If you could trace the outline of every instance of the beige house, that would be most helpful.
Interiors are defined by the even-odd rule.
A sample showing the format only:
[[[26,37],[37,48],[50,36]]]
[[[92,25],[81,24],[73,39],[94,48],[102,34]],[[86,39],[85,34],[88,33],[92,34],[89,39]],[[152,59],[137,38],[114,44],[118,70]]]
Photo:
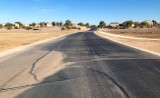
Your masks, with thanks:
[[[108,27],[115,28],[119,27],[119,23],[117,22],[112,22],[108,25],[110,26]]]
[[[14,24],[15,28],[18,28],[16,29],[20,28],[20,25],[16,23]]]
[[[24,24],[25,27],[29,27],[29,24]]]
[[[148,26],[153,26],[153,22],[149,20],[147,20],[143,22],[146,22],[150,25]]]
[[[2,23],[3,27],[7,24],[4,24],[3,22],[3,25]]]
[[[46,23],[46,27],[52,27],[52,24],[48,22]]]

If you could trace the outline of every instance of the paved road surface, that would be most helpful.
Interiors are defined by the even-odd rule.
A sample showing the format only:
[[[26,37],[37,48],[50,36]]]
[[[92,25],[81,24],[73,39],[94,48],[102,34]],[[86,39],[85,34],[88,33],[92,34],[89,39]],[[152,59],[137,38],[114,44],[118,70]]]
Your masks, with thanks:
[[[120,44],[105,39],[96,35],[92,32],[81,32],[57,39],[43,44],[37,45],[25,51],[21,51],[6,57],[0,58],[0,98],[10,97],[19,98],[160,98],[160,57],[155,56]],[[54,63],[60,64],[58,65],[63,67],[58,69],[46,65],[54,65]],[[55,72],[54,74],[51,72]]]

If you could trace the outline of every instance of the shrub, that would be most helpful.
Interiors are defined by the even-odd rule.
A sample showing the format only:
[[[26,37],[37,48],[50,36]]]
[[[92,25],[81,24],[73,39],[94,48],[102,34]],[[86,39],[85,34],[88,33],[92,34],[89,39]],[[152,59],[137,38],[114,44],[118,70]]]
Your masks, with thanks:
[[[70,28],[72,29],[78,29],[78,28],[74,26],[72,27]]]
[[[30,26],[24,28],[27,30],[31,30],[32,28],[33,27],[28,27]]]
[[[63,27],[62,26],[61,30],[65,30],[67,28]]]
[[[81,30],[81,28],[78,28],[78,30]]]
[[[0,23],[0,29],[4,28],[3,27],[2,23],[1,25]]]
[[[5,28],[9,30],[13,28],[14,24],[10,23],[8,23],[4,26],[7,27]]]

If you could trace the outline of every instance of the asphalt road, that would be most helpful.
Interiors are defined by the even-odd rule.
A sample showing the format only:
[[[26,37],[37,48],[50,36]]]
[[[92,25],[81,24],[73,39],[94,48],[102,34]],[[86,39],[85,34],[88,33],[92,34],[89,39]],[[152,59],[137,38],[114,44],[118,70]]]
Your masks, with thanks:
[[[30,49],[24,51],[20,51],[9,56],[4,57],[0,59],[0,98],[14,97],[15,98],[160,98],[160,57],[138,50],[119,44],[103,38],[96,35],[92,32],[81,32],[74,34],[70,35],[35,46]],[[51,68],[44,70],[47,64],[54,64],[54,60],[58,58],[64,58],[61,60],[61,64],[66,66],[63,69],[59,70],[55,73],[48,76],[43,76],[45,78],[39,79],[40,76],[45,74],[49,71],[55,70]],[[63,55],[61,57],[54,56],[55,51]],[[41,68],[35,68],[40,61],[44,61],[37,66],[41,66]]]

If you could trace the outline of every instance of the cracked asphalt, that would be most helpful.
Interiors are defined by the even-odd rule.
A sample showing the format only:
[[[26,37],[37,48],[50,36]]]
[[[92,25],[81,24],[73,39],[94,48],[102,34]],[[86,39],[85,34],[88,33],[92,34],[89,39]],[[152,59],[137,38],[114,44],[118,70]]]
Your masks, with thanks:
[[[24,51],[20,51],[5,57],[0,58],[0,98],[160,98],[160,57],[129,47],[123,45],[101,37],[96,35],[91,30],[86,32],[81,32],[65,36],[58,39],[52,40],[46,43],[42,43]],[[55,68],[64,65],[66,66],[60,69],[54,73]],[[42,77],[45,73],[46,75]],[[49,67],[53,65],[55,66]],[[56,63],[57,65],[54,65]]]

